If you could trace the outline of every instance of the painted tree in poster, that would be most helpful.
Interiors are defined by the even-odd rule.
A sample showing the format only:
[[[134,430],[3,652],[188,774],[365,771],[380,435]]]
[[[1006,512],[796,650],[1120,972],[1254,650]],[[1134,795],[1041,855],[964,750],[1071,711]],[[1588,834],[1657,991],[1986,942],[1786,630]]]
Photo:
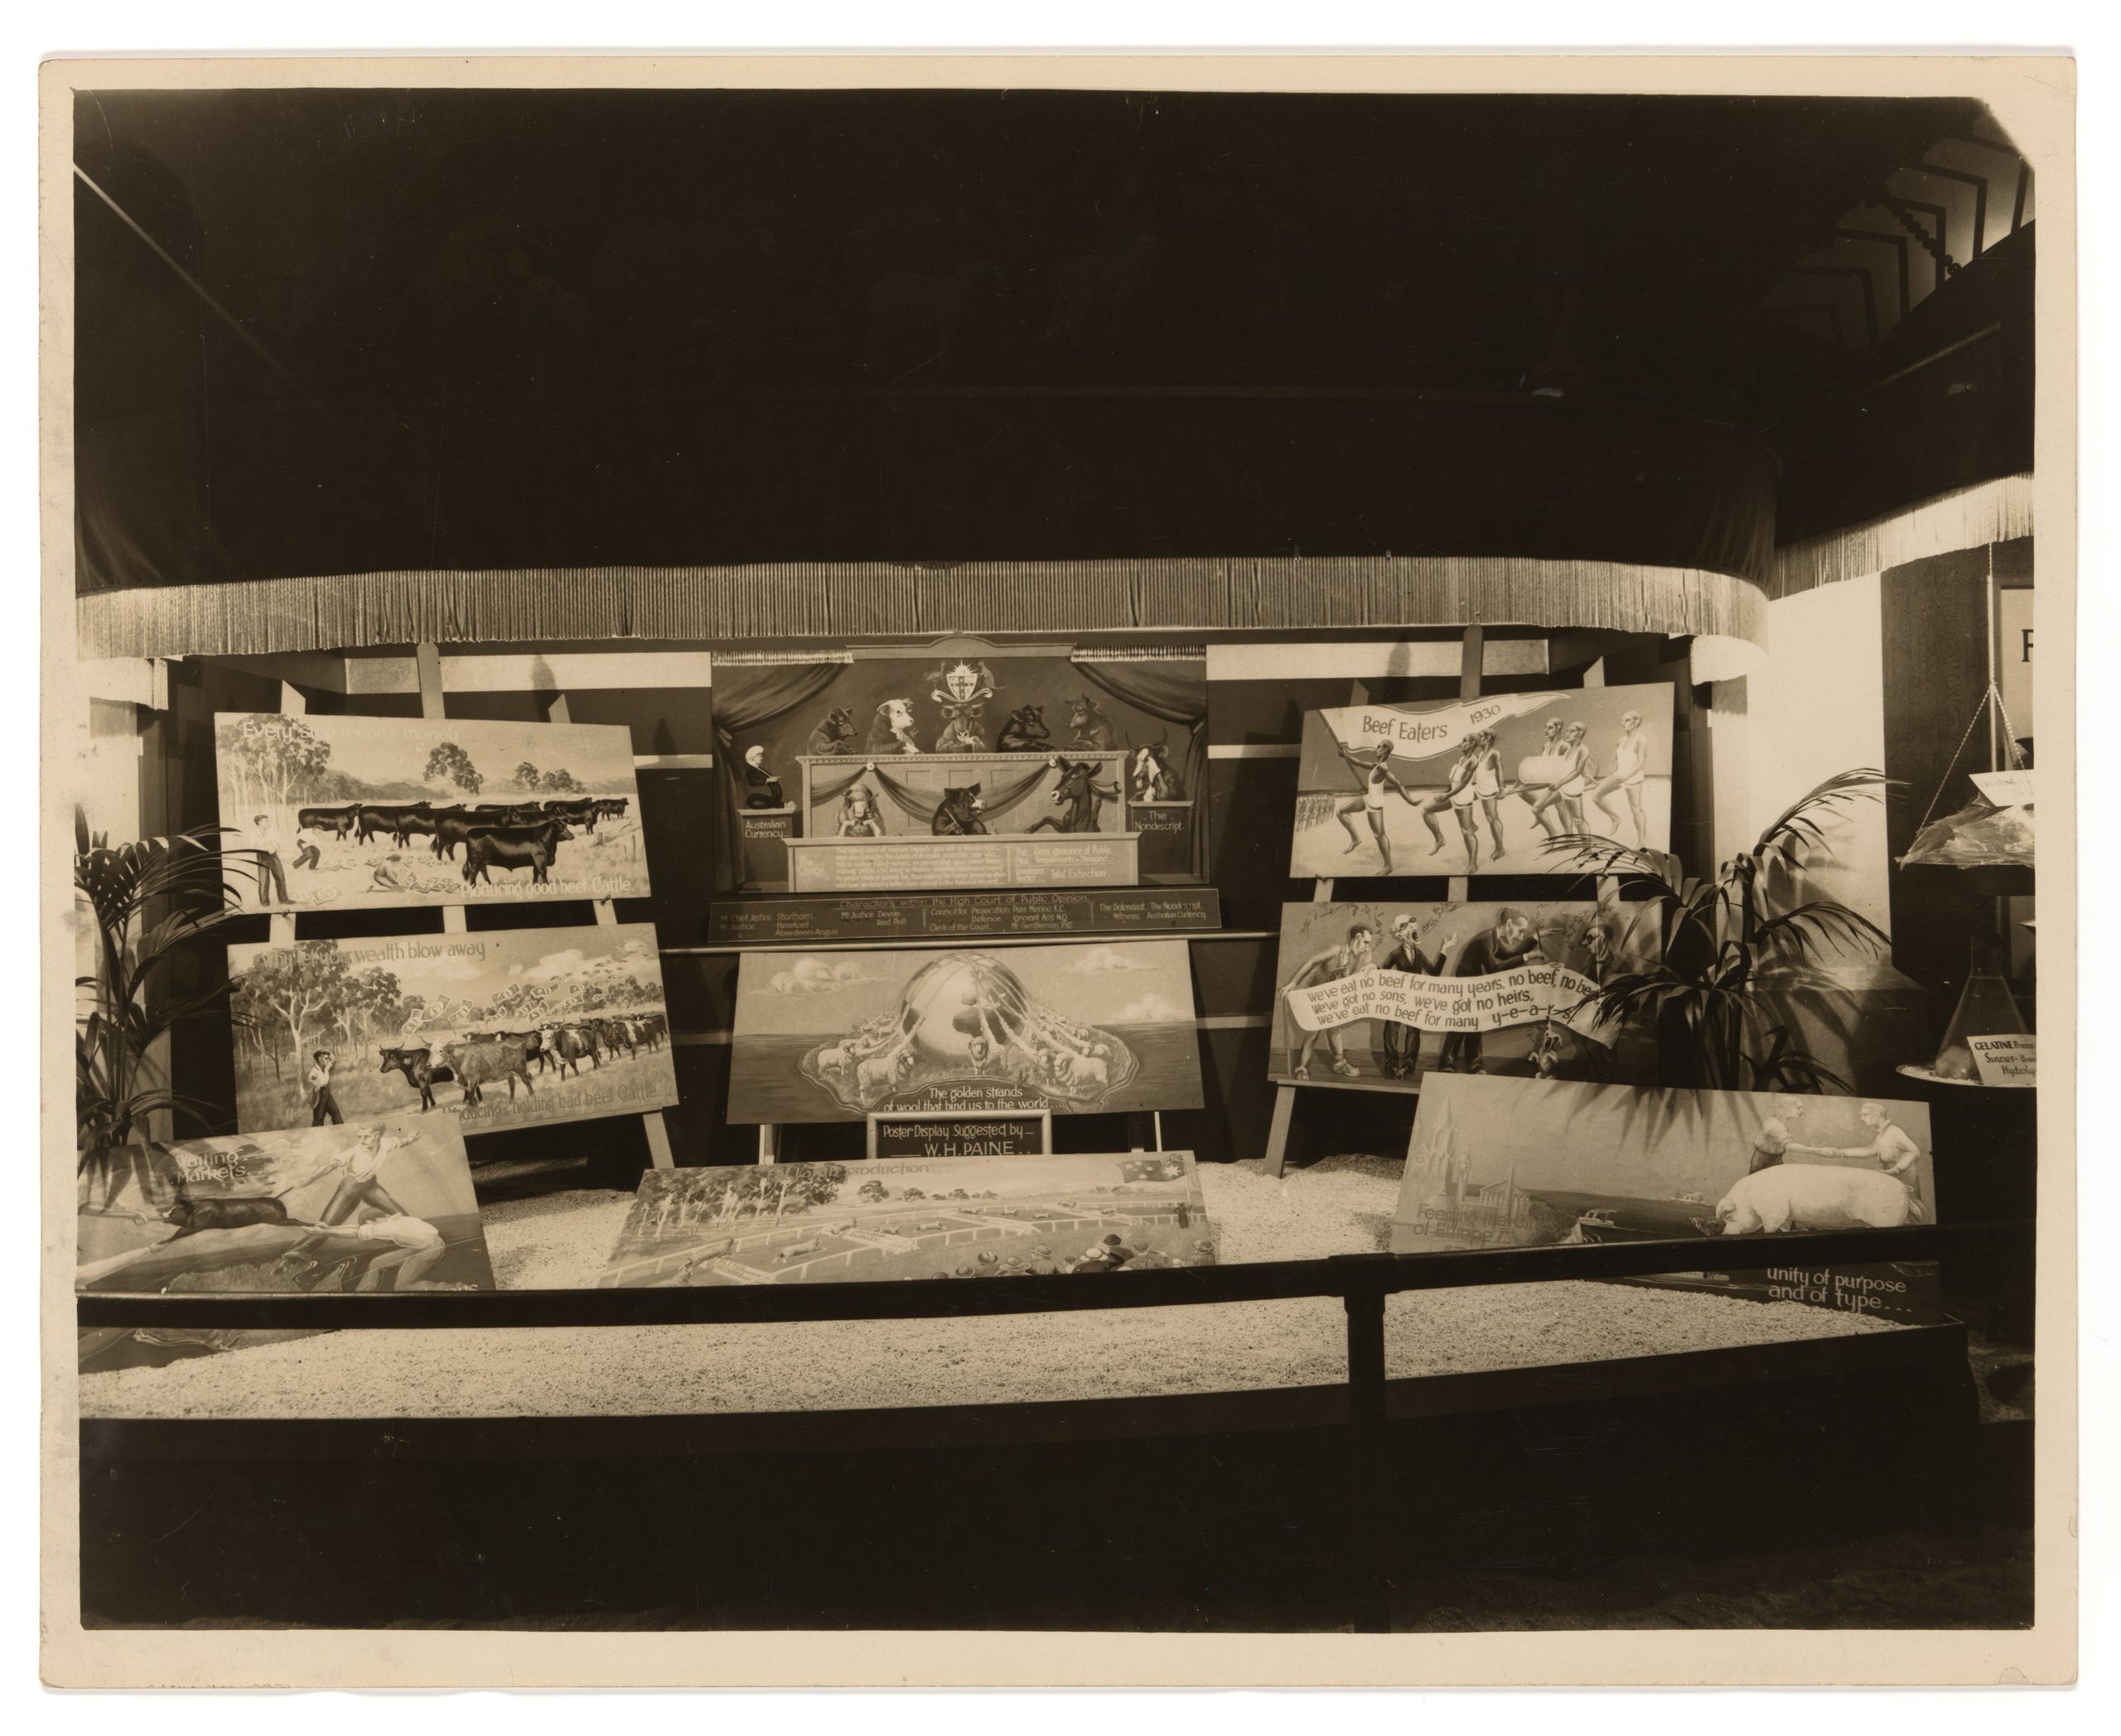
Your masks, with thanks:
[[[292,805],[319,791],[332,750],[301,717],[280,714],[250,714],[216,731],[216,753],[242,797],[241,805],[253,811]],[[238,816],[225,814],[223,820],[233,822]]]
[[[312,941],[268,948],[258,954],[232,988],[232,1003],[239,1015],[255,1018],[266,1013],[287,1028],[293,1053],[303,1052],[307,1032],[333,1018],[345,996],[352,972],[347,959],[334,942]]]
[[[453,741],[439,743],[430,754],[423,775],[430,783],[446,779],[466,794],[478,795],[485,781],[464,749]]]

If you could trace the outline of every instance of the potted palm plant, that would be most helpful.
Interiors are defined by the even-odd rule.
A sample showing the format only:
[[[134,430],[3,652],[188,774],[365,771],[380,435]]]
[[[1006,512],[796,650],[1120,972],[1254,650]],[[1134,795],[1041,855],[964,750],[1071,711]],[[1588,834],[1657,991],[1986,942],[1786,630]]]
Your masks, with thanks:
[[[1884,932],[1859,913],[1832,899],[1807,895],[1805,870],[1831,849],[1827,829],[1858,801],[1875,800],[1892,781],[1875,769],[1842,771],[1819,785],[1769,824],[1750,849],[1722,864],[1713,880],[1688,877],[1676,857],[1587,834],[1567,834],[1550,840],[1546,848],[1591,872],[1617,878],[1621,897],[1655,903],[1662,953],[1655,961],[1603,982],[1589,1001],[1604,1019],[1642,1018],[1656,1030],[1671,1084],[1713,1089],[1809,1092],[1854,1088],[1807,1047],[1792,1010],[1794,993],[1829,981],[1824,966],[1850,957],[1881,960],[1890,944]]]
[[[111,846],[105,834],[92,835],[77,809],[75,868],[75,901],[93,934],[91,969],[76,979],[82,1006],[76,1022],[77,1134],[81,1167],[90,1169],[109,1151],[142,1134],[150,1115],[165,1110],[207,1128],[211,1105],[177,1091],[158,1076],[151,1051],[176,1023],[214,1001],[224,992],[218,985],[191,994],[172,994],[167,988],[167,967],[178,948],[223,924],[235,912],[227,896],[228,879],[249,873],[218,846],[219,826]]]

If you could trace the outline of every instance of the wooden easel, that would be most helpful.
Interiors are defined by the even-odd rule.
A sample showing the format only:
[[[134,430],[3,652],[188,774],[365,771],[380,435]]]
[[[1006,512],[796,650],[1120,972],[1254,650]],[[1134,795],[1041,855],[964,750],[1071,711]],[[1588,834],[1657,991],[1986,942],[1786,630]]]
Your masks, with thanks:
[[[1264,1156],[1267,1173],[1278,1177],[1284,1174],[1288,1141],[1299,1086],[1278,1082]],[[1466,627],[1462,643],[1459,699],[1463,703],[1480,698],[1484,661],[1484,627],[1476,624]],[[1468,876],[1449,876],[1447,896],[1449,902],[1463,904],[1470,898]],[[1333,900],[1336,879],[1322,877],[1314,882],[1313,902],[1326,903]],[[1367,691],[1359,683],[1355,699],[1358,704],[1367,701]]]
[[[422,718],[438,721],[447,718],[439,650],[435,642],[422,642],[415,649]],[[666,1169],[675,1167],[663,1113],[659,1110],[643,1112],[641,1119],[654,1167]],[[269,940],[275,945],[293,945],[296,938],[295,914],[291,912],[271,913]],[[460,934],[466,931],[466,906],[458,902],[442,905],[444,933]],[[299,715],[306,712],[306,703],[298,689],[283,680],[280,707],[283,714]],[[552,694],[546,714],[548,722],[563,723],[571,721],[565,693]],[[593,900],[596,922],[600,926],[616,926],[616,916],[611,899]]]

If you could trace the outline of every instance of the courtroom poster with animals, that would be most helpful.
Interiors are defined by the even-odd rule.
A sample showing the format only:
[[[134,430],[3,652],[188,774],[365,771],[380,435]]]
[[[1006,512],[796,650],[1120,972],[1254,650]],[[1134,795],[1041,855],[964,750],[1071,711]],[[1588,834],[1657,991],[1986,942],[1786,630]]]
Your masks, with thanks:
[[[1278,1081],[1412,1092],[1439,1071],[1646,1083],[1655,1079],[1658,1057],[1655,1030],[1646,1023],[1598,1018],[1589,1000],[1602,986],[1653,963],[1658,952],[1657,906],[1646,902],[1410,903],[1381,901],[1340,901],[1284,905],[1268,1056],[1268,1075]]]
[[[1570,850],[1553,848],[1557,839],[1589,835],[1660,851],[1669,849],[1673,693],[1669,684],[1649,684],[1491,696],[1433,706],[1362,704],[1305,713],[1290,873],[1302,878],[1582,873]]]
[[[1215,1264],[1218,1249],[1191,1153],[1133,1152],[1112,1154],[1047,1153],[691,1168],[646,1173],[600,1284],[607,1287],[710,1287],[751,1284],[1101,1275]]]
[[[647,896],[650,888],[641,832],[630,730],[618,726],[249,713],[216,715],[215,737],[223,844],[256,872],[239,882],[244,908],[304,911]]]
[[[982,949],[751,953],[742,958],[738,977],[727,1119],[734,1122],[857,1121],[881,1110],[1088,1114],[1198,1107],[1203,1100],[1189,954],[1184,941],[1134,941],[1107,944],[1051,944]]]
[[[405,1115],[456,1121],[471,1132],[644,1111],[678,1101],[655,932],[646,924],[237,945],[228,949],[239,1124],[245,1132]]]
[[[1421,1092],[1392,1231],[1393,1252],[1703,1238],[1704,1270],[1640,1281],[1761,1301],[1788,1300],[1903,1319],[1935,1317],[1935,1270],[1929,1262],[1835,1269],[1824,1276],[1776,1265],[1776,1240],[1785,1233],[1920,1226],[1937,1221],[1929,1111],[1922,1103],[1887,1099],[1658,1088],[1439,1074]]]
[[[1196,799],[1205,784],[1207,689],[1205,654],[1197,648],[1027,652],[959,640],[925,651],[819,658],[717,658],[715,673],[717,762],[724,793],[722,883],[732,887],[778,885],[786,873],[778,847],[745,843],[768,820],[803,839],[901,844],[937,838],[1036,836],[1051,841],[1093,833],[1138,836],[1140,870],[1146,880],[1202,878]]]
[[[452,1119],[399,1113],[350,1125],[99,1148],[85,1158],[77,1174],[78,1231],[75,1287],[82,1292],[368,1294],[495,1287],[461,1133]],[[301,1332],[162,1327],[84,1329],[80,1347],[85,1375],[149,1366],[302,1336]]]

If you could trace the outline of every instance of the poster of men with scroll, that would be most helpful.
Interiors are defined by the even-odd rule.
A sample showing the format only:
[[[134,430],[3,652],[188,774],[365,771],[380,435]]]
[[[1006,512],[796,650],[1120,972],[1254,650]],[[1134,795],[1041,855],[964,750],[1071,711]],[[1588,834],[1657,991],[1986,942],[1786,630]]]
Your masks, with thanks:
[[[235,881],[246,908],[306,911],[643,897],[650,893],[630,731],[624,727],[466,720],[251,713],[215,716],[216,776],[225,847],[255,873]]]
[[[1105,1113],[1195,1107],[1203,1101],[1190,960],[1183,940],[951,950],[744,954],[738,976],[727,1118],[733,1122],[859,1121],[876,1111]]]
[[[811,890],[913,890],[975,883],[947,871],[952,854],[997,863],[978,884],[1125,884],[1205,879],[1205,843],[1196,802],[1205,781],[1207,691],[1205,655],[1198,648],[1063,650],[997,647],[968,638],[912,652],[717,656],[715,671],[717,759],[724,802],[722,883],[730,888],[787,889],[805,846],[824,873],[810,881]],[[1041,852],[1064,858],[1070,839],[1085,840],[1078,854],[1097,855],[1095,839],[1135,841],[1102,848],[1109,863],[1099,877],[1042,881],[1004,878]],[[1023,836],[1039,839],[1036,851],[985,842],[959,850],[921,849],[931,840],[1004,840]]]
[[[1296,878],[1578,873],[1569,852],[1550,848],[1557,839],[1587,834],[1663,851],[1669,848],[1673,695],[1669,685],[1650,684],[1493,696],[1435,706],[1359,705],[1305,713],[1291,869]]]
[[[1436,1071],[1484,1072],[1530,1077],[1647,1081],[1655,1077],[1655,1038],[1646,1025],[1601,1020],[1586,1001],[1602,984],[1650,962],[1657,945],[1655,906],[1616,902],[1423,904],[1361,901],[1284,905],[1268,1065],[1276,1081],[1413,1090]]]
[[[469,1132],[650,1111],[678,1101],[655,931],[650,925],[616,925],[235,945],[228,949],[239,1125],[245,1131],[358,1122],[409,1112],[457,1119]]]

